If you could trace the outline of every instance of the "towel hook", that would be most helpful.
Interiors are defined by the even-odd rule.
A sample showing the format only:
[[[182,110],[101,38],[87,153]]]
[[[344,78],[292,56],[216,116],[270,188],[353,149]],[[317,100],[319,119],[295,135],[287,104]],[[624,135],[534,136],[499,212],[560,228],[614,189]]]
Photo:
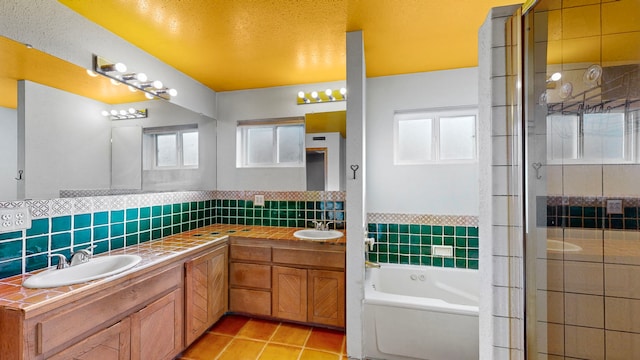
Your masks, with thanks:
[[[350,167],[353,172],[353,180],[357,179],[356,178],[356,173],[359,168],[359,165],[353,164],[355,165],[350,165]]]
[[[14,179],[17,180],[23,180],[23,176],[24,170],[19,170],[18,173],[18,177]]]

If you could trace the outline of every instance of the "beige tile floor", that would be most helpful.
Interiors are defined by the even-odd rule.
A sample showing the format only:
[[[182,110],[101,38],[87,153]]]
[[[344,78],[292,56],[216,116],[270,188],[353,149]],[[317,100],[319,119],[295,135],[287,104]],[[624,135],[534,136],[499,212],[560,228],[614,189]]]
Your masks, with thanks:
[[[206,332],[203,336],[193,343],[178,359],[183,360],[315,360],[347,360],[345,334],[339,331],[266,320],[256,319],[234,315],[227,315]]]

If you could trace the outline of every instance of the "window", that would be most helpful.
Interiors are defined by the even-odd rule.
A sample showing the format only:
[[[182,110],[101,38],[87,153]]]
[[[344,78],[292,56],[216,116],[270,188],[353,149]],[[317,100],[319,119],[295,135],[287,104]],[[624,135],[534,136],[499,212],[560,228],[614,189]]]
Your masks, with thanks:
[[[279,119],[260,121],[239,121],[237,128],[237,167],[299,167],[304,166],[304,156],[305,152],[304,145],[305,131],[303,118]]]
[[[580,116],[576,114],[566,115],[547,115],[547,153],[549,162],[599,163],[624,162],[633,161],[632,136],[632,121],[625,121],[624,113],[591,113]]]
[[[476,139],[476,129],[477,109],[467,109],[446,110],[396,113],[394,120],[394,163],[398,165],[459,162],[472,162],[477,160]]]
[[[199,167],[199,153],[198,132],[197,125],[161,128],[146,128],[143,132],[144,162],[143,166],[145,170],[156,169],[154,170],[173,169],[194,169]]]

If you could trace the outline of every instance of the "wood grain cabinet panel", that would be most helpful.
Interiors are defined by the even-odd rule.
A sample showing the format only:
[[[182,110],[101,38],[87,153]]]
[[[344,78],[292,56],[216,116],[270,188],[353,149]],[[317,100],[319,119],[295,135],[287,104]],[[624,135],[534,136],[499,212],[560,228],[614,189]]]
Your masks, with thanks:
[[[283,319],[287,319],[297,321],[307,321],[307,270],[287,267],[273,266],[272,271],[273,280],[272,281],[273,286],[272,291],[272,316]]]
[[[210,252],[185,263],[185,340],[187,345],[191,344],[224,314],[228,309],[227,288],[227,246]]]
[[[234,312],[258,315],[267,316],[271,316],[271,291],[263,291],[247,289],[242,289],[230,288],[229,294],[230,310]]]
[[[271,262],[271,247],[263,246],[236,245],[235,244],[230,246],[230,258],[236,260],[244,260],[260,262]]]
[[[308,322],[317,323],[340,327],[344,327],[345,323],[345,279],[344,272],[315,270],[308,270]]]
[[[96,359],[105,360],[126,360],[130,359],[130,318],[125,318],[120,322],[91,336],[59,353],[50,357],[49,360],[66,360],[70,359],[79,360],[92,360]]]
[[[230,263],[229,274],[229,282],[231,286],[247,287],[270,290],[271,288],[271,266],[262,264],[253,264],[240,262]]]
[[[177,289],[155,301],[143,309],[131,315],[131,360],[145,360],[149,359],[164,360],[171,360],[183,350],[183,304],[182,300],[183,296],[182,289]]]

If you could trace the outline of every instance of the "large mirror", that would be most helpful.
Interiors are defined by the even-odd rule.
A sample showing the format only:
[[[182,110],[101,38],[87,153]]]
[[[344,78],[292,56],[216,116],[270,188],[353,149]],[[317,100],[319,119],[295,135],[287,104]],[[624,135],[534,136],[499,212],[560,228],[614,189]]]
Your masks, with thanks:
[[[215,189],[216,169],[215,156],[209,156],[216,153],[216,124],[214,120],[163,100],[146,100],[142,94],[129,91],[124,85],[116,86],[103,76],[92,77],[82,68],[6,38],[0,37],[0,61],[4,68],[0,72],[0,150],[3,155],[0,161],[0,201],[56,198],[64,191],[69,194],[79,190],[109,193],[108,190],[154,191]],[[101,114],[105,110],[127,110],[131,108],[147,110],[147,118],[115,120]],[[191,159],[184,161],[183,146],[198,149],[190,153]],[[156,157],[159,151],[170,159],[160,163]]]

